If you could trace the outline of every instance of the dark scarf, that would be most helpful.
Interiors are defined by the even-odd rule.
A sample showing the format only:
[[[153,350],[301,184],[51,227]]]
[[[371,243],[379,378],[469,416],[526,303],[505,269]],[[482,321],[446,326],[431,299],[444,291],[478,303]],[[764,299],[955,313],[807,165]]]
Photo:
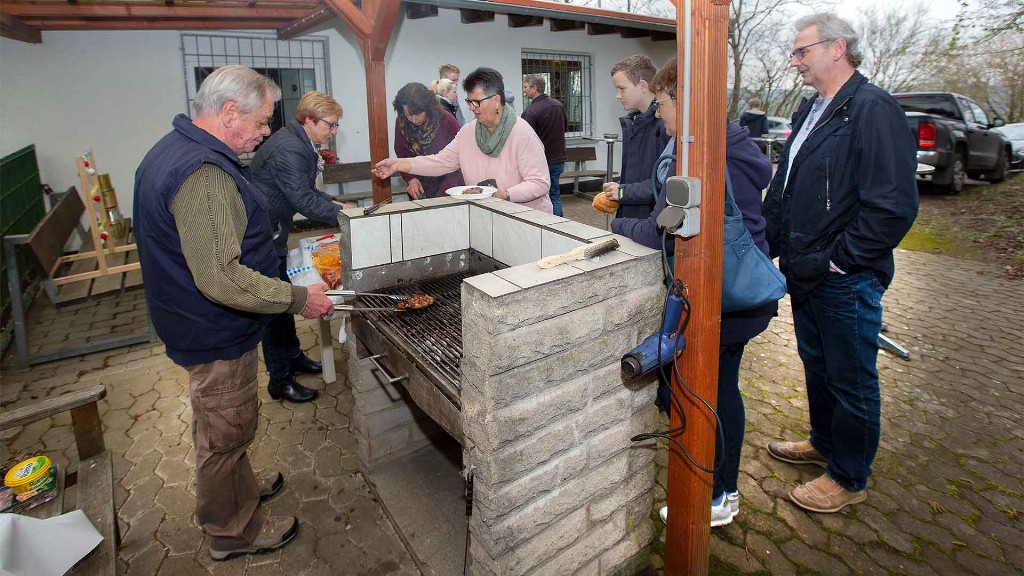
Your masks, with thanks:
[[[415,156],[420,156],[425,154],[425,152],[430,146],[435,136],[437,125],[428,112],[425,120],[422,125],[418,126],[408,121],[403,122],[400,129],[402,134],[405,138],[409,149]]]

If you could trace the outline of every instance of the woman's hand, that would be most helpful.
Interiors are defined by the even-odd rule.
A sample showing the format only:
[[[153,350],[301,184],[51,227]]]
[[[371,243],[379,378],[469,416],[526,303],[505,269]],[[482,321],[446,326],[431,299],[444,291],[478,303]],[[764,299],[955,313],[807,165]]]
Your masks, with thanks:
[[[400,159],[396,158],[388,158],[377,163],[371,171],[374,176],[381,179],[387,178],[399,171],[398,164]]]
[[[410,197],[415,200],[420,199],[423,194],[423,188],[421,183],[417,178],[413,178],[408,181],[408,186],[407,191]]]
[[[603,192],[608,198],[617,202],[619,199],[619,184],[616,182],[608,182],[603,184],[602,188]]]
[[[510,200],[510,197],[508,191],[504,189],[497,189],[493,196],[499,199],[504,200]]]

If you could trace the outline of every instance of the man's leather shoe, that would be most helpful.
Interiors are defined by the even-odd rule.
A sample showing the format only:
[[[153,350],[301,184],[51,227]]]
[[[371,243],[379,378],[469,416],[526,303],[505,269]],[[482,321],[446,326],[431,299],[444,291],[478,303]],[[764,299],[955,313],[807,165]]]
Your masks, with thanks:
[[[819,513],[836,513],[846,506],[866,501],[866,489],[855,492],[848,491],[841,486],[826,474],[816,479],[796,487],[790,492],[790,498],[793,503],[806,510]]]
[[[808,440],[789,442],[774,441],[769,443],[767,447],[769,454],[776,459],[793,464],[811,464],[819,466],[826,469],[828,465],[828,460],[818,452]]]
[[[298,534],[298,523],[297,518],[290,516],[268,516],[255,540],[248,547],[229,550],[216,550],[211,546],[208,551],[212,559],[216,561],[221,561],[245,555],[267,553],[280,548],[284,546]]]
[[[259,485],[260,489],[259,494],[261,501],[266,501],[277,493],[283,487],[284,481],[283,474],[279,471],[271,471],[271,472],[259,478]]]
[[[311,359],[300,353],[298,356],[291,360],[290,364],[291,368],[294,372],[298,372],[310,374],[318,374],[322,373],[322,364]]]
[[[271,398],[276,400],[281,398],[294,403],[302,403],[314,400],[318,395],[318,391],[306,387],[300,384],[292,377],[281,380],[271,379],[268,385],[268,391]]]

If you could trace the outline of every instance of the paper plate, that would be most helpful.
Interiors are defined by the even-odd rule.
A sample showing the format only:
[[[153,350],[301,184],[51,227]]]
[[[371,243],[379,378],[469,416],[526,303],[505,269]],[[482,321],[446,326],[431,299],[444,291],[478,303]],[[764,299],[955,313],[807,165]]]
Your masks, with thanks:
[[[480,199],[490,197],[496,192],[496,188],[487,186],[458,186],[447,189],[446,192],[449,196],[466,199]],[[475,194],[463,194],[462,191],[470,188],[480,188],[483,192]]]

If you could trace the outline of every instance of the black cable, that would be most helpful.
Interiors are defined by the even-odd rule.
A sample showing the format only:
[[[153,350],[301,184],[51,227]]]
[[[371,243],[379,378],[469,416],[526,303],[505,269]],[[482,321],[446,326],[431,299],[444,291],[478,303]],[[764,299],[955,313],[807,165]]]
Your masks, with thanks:
[[[675,341],[671,362],[674,373],[685,390],[705,406],[715,419],[716,443],[715,458],[711,469],[698,463],[675,436],[684,432],[686,427],[686,417],[681,401],[671,385],[671,381],[665,373],[665,366],[662,362],[661,347],[659,338],[658,353],[658,368],[661,376],[667,380],[669,385],[670,405],[674,403],[680,417],[680,426],[660,432],[641,433],[632,437],[631,441],[636,442],[659,438],[674,443],[689,462],[702,471],[711,474],[716,472],[724,458],[724,429],[717,411],[701,396],[688,386],[678,367],[679,339]],[[683,315],[678,330],[680,334],[684,333],[690,318],[691,306],[685,294],[685,286],[680,279],[669,276],[668,256],[665,247],[668,232],[664,229],[662,237],[662,257],[663,273],[670,292],[682,298],[683,302]],[[666,297],[662,312],[662,327],[665,323],[669,298]],[[723,449],[718,450],[720,444]]]

